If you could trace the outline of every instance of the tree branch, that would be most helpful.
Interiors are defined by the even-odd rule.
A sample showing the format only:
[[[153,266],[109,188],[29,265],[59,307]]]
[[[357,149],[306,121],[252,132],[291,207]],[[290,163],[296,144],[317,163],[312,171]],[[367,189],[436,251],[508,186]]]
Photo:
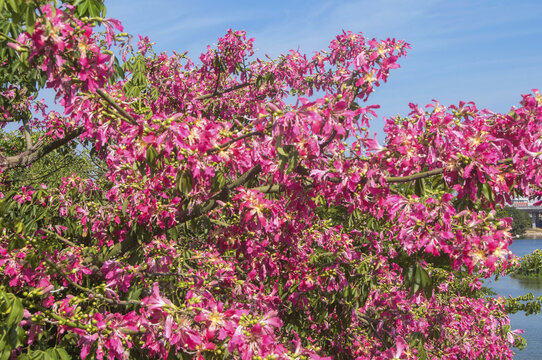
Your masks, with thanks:
[[[269,193],[277,193],[284,189],[283,188],[283,186],[276,184],[272,185],[271,184],[267,185],[251,188],[251,190],[259,191],[259,192],[271,194]]]
[[[7,35],[2,32],[0,32],[0,39],[6,40],[11,42],[19,46],[21,48],[16,51],[27,52],[29,49],[27,45],[22,44],[15,39]]]
[[[55,232],[45,229],[39,229],[43,232],[49,235],[55,236],[59,240],[65,244],[72,247],[78,247],[78,245],[63,237]]]
[[[80,127],[74,130],[61,139],[57,139],[42,146],[42,141],[39,141],[30,148],[19,154],[14,156],[10,156],[0,159],[0,169],[3,171],[19,167],[25,167],[31,164],[58,148],[66,144],[79,136],[82,132],[84,128]]]
[[[439,168],[433,170],[416,173],[408,176],[386,177],[386,182],[391,183],[402,183],[420,179],[436,175],[443,173],[444,168]],[[513,158],[508,158],[497,161],[497,165],[507,165],[513,163]],[[542,155],[542,152],[538,152],[531,156],[529,155],[523,157],[522,160],[527,160],[530,158]]]
[[[321,152],[325,147],[331,143],[337,134],[337,131],[334,129],[328,138],[323,143],[319,145],[320,147]]]
[[[236,142],[252,136],[261,135],[265,134],[261,131],[254,131],[240,136],[218,146],[207,151],[207,154],[212,154],[228,148],[231,145]]]
[[[23,131],[25,138],[26,145],[26,149],[28,150],[32,148],[33,144],[32,145],[31,131],[30,127],[28,123],[28,119],[25,118],[22,120],[23,124]]]
[[[224,94],[249,86],[254,84],[254,82],[249,82],[245,83],[242,83],[223,90],[222,91],[218,91],[197,97],[196,100],[203,100],[208,99],[214,97],[219,97],[223,95]]]
[[[438,168],[440,169],[436,169],[428,171],[416,173],[408,176],[390,177],[386,177],[386,182],[389,183],[402,183],[420,179],[436,175],[443,173],[444,169],[445,168]]]
[[[50,266],[60,275],[71,285],[81,291],[91,294],[96,298],[105,302],[112,305],[120,305],[125,306],[134,305],[141,306],[145,305],[140,301],[134,300],[119,300],[111,299],[106,297],[101,294],[97,293],[90,289],[78,284],[71,279],[52,261],[46,257],[44,259],[46,263]]]
[[[214,209],[218,205],[217,201],[226,201],[229,197],[232,190],[243,185],[247,182],[255,177],[262,169],[260,164],[257,164],[234,181],[231,183],[223,187],[220,192],[219,192],[206,201],[202,203],[195,206],[192,211],[181,214],[182,219],[180,221],[181,224],[203,215]]]
[[[7,118],[0,118],[0,123],[6,123],[17,122],[21,120],[11,117]]]
[[[96,89],[96,93],[109,104],[126,120],[133,125],[137,124],[136,120],[124,109],[117,104],[113,98],[106,93],[101,89]]]

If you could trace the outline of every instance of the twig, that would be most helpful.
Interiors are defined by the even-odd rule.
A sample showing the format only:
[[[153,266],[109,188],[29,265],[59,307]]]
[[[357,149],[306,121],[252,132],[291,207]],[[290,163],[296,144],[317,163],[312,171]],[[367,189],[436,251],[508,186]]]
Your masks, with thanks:
[[[0,33],[0,38],[2,38],[5,40],[7,40],[12,42],[20,46],[21,48],[16,51],[23,51],[25,52],[29,50],[28,46],[25,45],[19,42],[15,39],[1,32]]]
[[[196,100],[205,100],[214,97],[219,97],[223,95],[224,94],[249,86],[254,84],[254,82],[249,82],[245,83],[239,84],[223,90],[221,91],[215,91],[211,93],[197,97]]]
[[[207,151],[207,154],[212,154],[226,149],[231,145],[236,142],[252,136],[258,135],[262,135],[265,134],[261,131],[254,131],[240,136],[218,146]]]
[[[96,298],[110,304],[115,305],[121,305],[125,306],[134,305],[142,306],[145,305],[141,302],[136,300],[125,300],[127,301],[111,299],[105,297],[101,294],[98,294],[91,290],[78,284],[71,279],[55,264],[49,259],[45,257],[45,262],[55,269],[63,278],[67,280],[69,284],[82,291],[91,294]]]
[[[0,123],[7,123],[16,122],[20,121],[20,119],[12,118],[14,117],[10,117],[8,118],[0,118]]]
[[[402,183],[420,179],[440,174],[444,172],[444,168],[439,168],[433,170],[422,172],[417,173],[407,176],[390,177],[386,177],[386,182],[391,183]],[[496,164],[501,165],[513,164],[513,158],[507,158],[498,161]],[[527,160],[530,158],[542,155],[542,152],[538,152],[531,156],[524,156],[521,160]]]
[[[106,93],[101,89],[96,89],[96,93],[101,97],[108,103],[121,115],[130,123],[133,125],[137,125],[137,123],[135,119],[124,109],[117,104],[113,98]]]
[[[391,177],[386,177],[386,182],[389,183],[402,183],[420,179],[436,175],[443,173],[444,169],[445,168],[440,168],[438,169],[434,169],[434,170],[416,173],[412,175],[407,176]]]
[[[65,238],[58,234],[54,232],[50,231],[46,229],[39,229],[43,232],[49,235],[51,235],[57,237],[60,241],[69,246],[76,247],[78,247],[78,245]]]
[[[319,145],[320,146],[320,150],[323,150],[326,146],[330,144],[333,139],[334,139],[337,134],[337,131],[334,129],[326,141]]]

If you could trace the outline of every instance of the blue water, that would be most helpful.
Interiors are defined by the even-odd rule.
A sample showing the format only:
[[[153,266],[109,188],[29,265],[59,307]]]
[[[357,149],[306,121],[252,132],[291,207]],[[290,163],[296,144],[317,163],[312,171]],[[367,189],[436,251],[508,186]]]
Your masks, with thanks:
[[[512,329],[522,329],[526,332],[522,335],[527,341],[527,347],[522,351],[516,350],[515,360],[533,360],[542,359],[542,314],[526,316],[522,313],[518,313],[510,315]],[[539,279],[534,280],[528,279],[515,279],[507,276],[495,281],[487,281],[485,285],[491,287],[498,295],[516,297],[531,292],[535,296],[542,296],[542,283]],[[514,253],[520,257],[530,253],[536,249],[542,249],[542,239],[529,239],[525,240],[517,240],[512,244],[511,249]]]

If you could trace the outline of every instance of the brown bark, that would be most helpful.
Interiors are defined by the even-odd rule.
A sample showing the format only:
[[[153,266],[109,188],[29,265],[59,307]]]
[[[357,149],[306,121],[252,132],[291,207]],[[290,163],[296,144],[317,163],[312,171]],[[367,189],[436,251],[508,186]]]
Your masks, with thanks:
[[[43,145],[43,141],[39,141],[25,151],[17,155],[5,157],[0,159],[0,169],[3,171],[19,167],[25,167],[35,162],[49,153],[78,137],[82,132],[84,128],[80,127],[69,133],[62,139],[57,139]]]

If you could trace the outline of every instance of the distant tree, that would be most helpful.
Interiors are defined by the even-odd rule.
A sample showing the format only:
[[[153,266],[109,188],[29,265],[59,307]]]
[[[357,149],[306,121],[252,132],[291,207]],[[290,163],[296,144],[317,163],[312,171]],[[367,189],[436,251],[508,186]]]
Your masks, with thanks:
[[[520,266],[516,270],[512,272],[512,276],[518,277],[541,278],[542,276],[542,249],[535,249],[532,253],[525,255],[521,260]]]
[[[497,216],[500,218],[512,218],[513,220],[511,224],[512,230],[512,236],[520,236],[524,235],[527,229],[531,227],[532,221],[531,217],[527,213],[510,206],[506,206],[504,209],[497,212]]]

